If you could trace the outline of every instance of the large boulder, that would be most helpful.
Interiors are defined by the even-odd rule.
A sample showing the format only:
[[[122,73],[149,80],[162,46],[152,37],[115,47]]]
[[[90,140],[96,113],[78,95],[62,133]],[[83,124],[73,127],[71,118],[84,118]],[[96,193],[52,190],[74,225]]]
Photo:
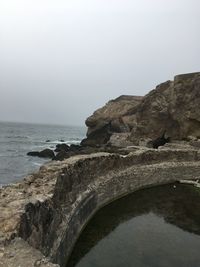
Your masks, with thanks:
[[[162,135],[166,131],[165,135],[174,139],[187,139],[191,136],[193,136],[200,139],[200,73],[192,73],[190,74],[186,74],[175,76],[174,81],[168,81],[157,86],[157,87],[144,97],[139,106],[136,115],[136,119],[137,123],[135,128],[132,129],[131,136],[131,140],[135,142],[142,138],[155,138]]]
[[[46,158],[51,158],[51,159],[55,156],[53,151],[50,149],[45,149],[41,151],[40,150],[39,157]]]
[[[43,158],[50,158],[50,159],[54,158],[55,154],[54,153],[51,149],[45,149],[43,150],[39,152],[40,151],[36,151],[28,152],[27,155],[30,156],[35,156]]]
[[[56,152],[67,151],[65,152],[69,151],[69,146],[67,144],[63,143],[64,144],[58,144],[56,145],[56,149],[54,151]]]
[[[136,117],[135,116],[138,104],[142,101],[142,97],[138,96],[127,96],[123,95],[113,100],[109,101],[106,105],[94,112],[92,116],[88,117],[86,121],[86,125],[88,128],[87,134],[87,138],[82,141],[82,145],[99,145],[106,144],[109,140],[112,134],[115,133],[130,132],[134,126]]]
[[[61,161],[70,157],[74,155],[72,152],[68,152],[64,150],[62,150],[58,152],[52,159],[54,160]]]
[[[110,142],[114,145],[116,139],[116,144],[121,144],[120,140],[121,136],[125,142],[124,136],[127,136],[127,143],[140,144],[140,141],[145,140],[155,140],[165,133],[165,138],[178,139],[176,140],[200,138],[200,73],[189,73],[175,76],[174,81],[168,81],[159,85],[153,90],[143,97],[131,96],[121,96],[114,100],[109,101],[105,106],[99,109],[85,121],[88,127],[87,138],[82,141],[82,145],[90,145],[92,146],[106,144]],[[125,135],[119,133],[127,133]]]
[[[37,157],[35,156],[39,157],[40,152],[38,151],[31,151],[27,153],[28,156],[32,156]]]

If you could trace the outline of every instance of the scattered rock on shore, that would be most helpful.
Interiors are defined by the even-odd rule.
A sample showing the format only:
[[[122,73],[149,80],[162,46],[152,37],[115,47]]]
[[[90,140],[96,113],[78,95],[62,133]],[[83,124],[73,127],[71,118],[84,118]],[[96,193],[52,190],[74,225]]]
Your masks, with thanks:
[[[70,157],[74,155],[74,153],[68,151],[68,152],[63,150],[61,151],[60,151],[51,159],[61,161]]]
[[[50,149],[46,149],[42,150],[39,154],[39,157],[48,158],[53,158],[54,156],[54,152]]]
[[[35,156],[43,158],[48,158],[52,159],[55,155],[53,151],[50,149],[45,149],[39,152],[37,151],[28,152],[27,155],[30,156]]]
[[[53,151],[58,152],[65,151],[69,151],[69,146],[68,145],[64,143],[65,144],[58,144],[56,145],[56,149]]]
[[[28,152],[27,155],[30,156],[38,156],[39,157],[40,152],[38,151],[30,151],[32,152]]]

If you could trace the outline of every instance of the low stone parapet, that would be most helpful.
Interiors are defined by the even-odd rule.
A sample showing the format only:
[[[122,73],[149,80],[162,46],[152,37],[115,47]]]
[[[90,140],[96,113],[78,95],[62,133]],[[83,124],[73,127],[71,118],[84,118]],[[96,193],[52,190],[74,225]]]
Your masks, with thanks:
[[[186,179],[193,180],[198,179],[200,174],[200,151],[193,149],[177,149],[169,148],[158,150],[134,148],[134,151],[125,156],[117,154],[99,153],[88,155],[75,156],[61,162],[54,162],[42,166],[38,172],[25,178],[22,182],[7,186],[0,190],[0,266],[4,267],[7,266],[13,267],[18,266],[55,266],[54,263],[62,267],[66,266],[66,264],[74,245],[81,232],[87,223],[97,210],[114,200],[142,188],[164,184]]]

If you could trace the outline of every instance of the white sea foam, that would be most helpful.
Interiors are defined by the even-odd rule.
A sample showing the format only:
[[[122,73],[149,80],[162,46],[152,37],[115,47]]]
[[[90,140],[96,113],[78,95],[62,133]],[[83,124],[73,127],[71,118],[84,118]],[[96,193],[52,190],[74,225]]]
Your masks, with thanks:
[[[47,144],[80,144],[81,140],[71,139],[73,140],[68,140],[63,142],[59,140],[49,141],[51,142],[44,142]]]
[[[17,181],[27,173],[32,172],[40,167],[42,163],[47,161],[43,159],[37,160],[35,158],[27,156],[27,152],[32,151],[40,151],[47,148],[54,150],[57,144],[79,144],[82,139],[85,135],[85,129],[77,127],[65,127],[53,126],[37,125],[33,125],[17,123],[13,124],[7,123],[0,123],[1,134],[0,139],[0,184],[2,185],[7,184],[11,181]],[[50,140],[50,142],[46,142],[46,140]]]
[[[43,165],[43,163],[33,162],[34,167],[35,166],[39,166],[39,167]]]

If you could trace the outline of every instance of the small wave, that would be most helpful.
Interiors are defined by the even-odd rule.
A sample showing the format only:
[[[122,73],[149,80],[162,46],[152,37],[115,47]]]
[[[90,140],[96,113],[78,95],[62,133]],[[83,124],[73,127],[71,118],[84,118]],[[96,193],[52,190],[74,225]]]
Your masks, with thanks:
[[[41,163],[33,162],[34,167],[35,166],[39,166],[39,167],[43,165],[43,163]]]
[[[29,136],[16,135],[12,135],[10,136],[5,136],[5,138],[12,139],[29,139]]]
[[[71,140],[66,143],[68,144],[80,144],[81,141],[79,140]]]
[[[18,150],[11,149],[7,149],[7,152],[18,152]]]
[[[76,143],[77,144],[81,142],[81,140],[79,139],[74,139],[70,140],[67,140],[63,142],[64,141],[56,140],[48,142],[45,143],[47,144],[65,144],[63,143],[68,144],[75,144]]]
[[[55,140],[53,141],[47,142],[50,144],[56,144],[61,143],[59,144],[63,143],[66,143],[66,141]]]

